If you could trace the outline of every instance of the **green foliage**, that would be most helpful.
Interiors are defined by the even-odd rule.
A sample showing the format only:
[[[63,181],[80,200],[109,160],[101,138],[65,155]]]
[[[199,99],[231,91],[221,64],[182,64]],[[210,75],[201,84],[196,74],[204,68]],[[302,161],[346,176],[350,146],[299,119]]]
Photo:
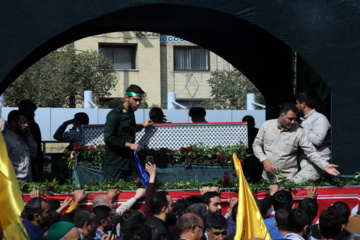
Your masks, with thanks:
[[[144,162],[146,156],[153,156],[156,163],[175,163],[185,164],[187,168],[192,164],[232,164],[232,158],[234,153],[241,159],[246,158],[246,147],[243,143],[235,146],[229,146],[225,147],[219,146],[214,147],[199,143],[186,147],[182,147],[178,150],[166,149],[167,148],[155,149],[144,148],[138,152],[139,159]],[[105,145],[93,146],[81,146],[77,142],[73,149],[73,151],[65,150],[63,159],[66,159],[68,168],[73,169],[75,168],[75,157],[77,162],[81,164],[96,165],[103,169],[105,158]]]
[[[211,72],[210,80],[209,78],[208,82],[211,88],[211,99],[206,100],[201,103],[200,106],[209,109],[246,109],[246,95],[249,93],[255,93],[256,102],[261,104],[265,104],[264,98],[258,90],[242,73],[235,69],[230,71],[228,70],[218,70]]]
[[[55,51],[42,58],[28,69],[11,84],[5,91],[6,104],[9,106],[17,106],[20,100],[30,98],[39,107],[75,107],[75,105],[83,103],[83,92],[86,90],[93,90],[94,102],[98,102],[99,99],[110,95],[110,90],[114,89],[116,84],[116,75],[112,63],[106,60],[104,56],[96,51],[86,51],[78,53],[73,49],[67,46]]]

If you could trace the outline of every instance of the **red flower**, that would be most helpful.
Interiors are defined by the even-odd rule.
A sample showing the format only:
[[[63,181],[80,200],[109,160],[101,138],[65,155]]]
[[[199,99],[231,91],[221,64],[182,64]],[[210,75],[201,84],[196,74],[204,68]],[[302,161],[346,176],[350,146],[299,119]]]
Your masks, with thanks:
[[[137,185],[140,185],[141,183],[140,179],[138,177],[137,179],[133,178],[133,182]]]
[[[76,151],[81,148],[80,143],[78,142],[74,145],[73,150]]]
[[[170,149],[168,150],[173,154],[174,154],[174,150]]]
[[[190,147],[187,147],[187,150],[188,152],[192,151],[192,146],[188,146]]]
[[[192,154],[190,154],[190,158],[193,159],[194,158]]]
[[[183,147],[181,147],[180,150],[181,153],[184,152],[185,148]]]
[[[224,175],[224,177],[222,181],[224,183],[228,183],[229,182],[231,177],[229,176],[231,175],[225,172]]]
[[[75,156],[76,152],[74,150],[72,153],[72,156]]]
[[[85,147],[89,150],[93,150],[94,148],[94,146],[92,145]]]

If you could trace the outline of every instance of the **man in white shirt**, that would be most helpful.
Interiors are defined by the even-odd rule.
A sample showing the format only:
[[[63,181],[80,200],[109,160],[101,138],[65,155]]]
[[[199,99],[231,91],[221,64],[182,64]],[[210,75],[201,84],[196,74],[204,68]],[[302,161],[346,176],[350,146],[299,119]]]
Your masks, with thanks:
[[[325,158],[318,154],[315,148],[308,138],[304,129],[295,124],[298,109],[293,103],[288,103],[284,105],[282,110],[278,119],[269,120],[263,123],[257,135],[253,144],[254,155],[263,163],[264,169],[262,177],[269,180],[277,180],[275,173],[276,168],[282,170],[281,174],[291,180],[294,180],[298,172],[297,157],[298,149],[301,148],[309,159],[321,169],[332,175],[336,176],[340,173],[336,169],[337,165],[331,164]],[[300,179],[304,182],[308,181],[305,177]]]
[[[298,94],[296,98],[296,105],[299,111],[300,116],[302,121],[301,126],[305,131],[310,141],[314,146],[319,154],[328,162],[330,162],[331,156],[330,146],[331,142],[330,131],[330,124],[327,118],[323,114],[319,113],[315,110],[315,100],[311,94],[307,92],[303,92]],[[303,182],[302,178],[306,177],[305,178],[309,180],[316,180],[323,176],[324,176],[325,172],[309,161],[305,154],[299,152],[298,159],[301,169],[297,176],[294,180],[296,182]]]

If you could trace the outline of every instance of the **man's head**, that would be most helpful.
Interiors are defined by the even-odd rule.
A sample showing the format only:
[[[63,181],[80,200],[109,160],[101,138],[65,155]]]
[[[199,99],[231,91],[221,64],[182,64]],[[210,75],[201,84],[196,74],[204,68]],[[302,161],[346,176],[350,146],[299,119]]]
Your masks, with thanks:
[[[34,120],[35,112],[37,108],[36,104],[34,103],[29,99],[24,99],[26,100],[21,100],[18,105],[19,111],[24,113],[28,118],[29,119],[32,121]]]
[[[128,229],[134,224],[136,223],[143,224],[146,222],[146,218],[144,214],[140,211],[131,209],[126,211],[121,215],[120,219],[121,231],[124,232]]]
[[[204,224],[201,218],[195,214],[193,213],[186,213],[180,217],[176,224],[177,230],[180,235],[180,238],[185,238],[191,240],[199,240],[203,237]]]
[[[139,86],[135,85],[130,85],[126,90],[125,96],[125,100],[124,105],[127,110],[132,111],[136,111],[138,108],[141,102],[143,94],[145,93]]]
[[[74,215],[73,222],[77,228],[81,228],[86,236],[93,238],[95,236],[96,230],[98,226],[96,223],[95,215],[91,210],[87,209],[78,209]]]
[[[319,230],[323,238],[330,239],[336,239],[339,234],[341,233],[342,229],[342,225],[341,221],[339,217],[339,213],[337,212],[335,208],[330,208],[323,210],[320,216],[319,221]]]
[[[291,232],[295,233],[299,235],[305,239],[308,239],[309,235],[311,231],[312,220],[310,216],[307,213],[305,209],[297,208],[293,210],[293,213],[290,219],[291,225]]]
[[[282,129],[290,129],[295,122],[297,115],[298,110],[296,106],[292,103],[287,103],[282,107],[278,121],[279,125]]]
[[[222,210],[221,203],[220,194],[217,192],[207,192],[202,196],[203,198],[203,202],[205,205],[208,211],[208,213],[209,215],[214,213],[219,214],[221,214],[221,208]]]
[[[301,200],[298,207],[301,208],[305,209],[309,215],[312,219],[313,220],[317,215],[318,209],[318,205],[315,199],[309,198],[305,198]]]
[[[31,198],[24,208],[25,218],[29,221],[33,223],[35,225],[41,228],[42,228],[49,225],[50,224],[51,216],[51,212],[50,207],[46,200],[43,199],[39,197],[34,197],[36,198]]]
[[[8,116],[8,121],[10,129],[10,130],[22,136],[26,136],[30,130],[29,129],[29,123],[28,118],[24,113],[17,110],[14,110],[10,112]]]
[[[187,207],[185,212],[188,213],[193,213],[200,217],[204,222],[208,214],[206,206],[202,203],[196,203]]]
[[[75,225],[73,223],[61,221],[52,225],[48,232],[47,236],[46,237],[47,240],[79,240],[80,238],[79,232]]]
[[[111,208],[112,213],[114,213],[116,209],[116,206],[112,199],[110,198],[108,194],[104,194],[102,195],[98,195],[95,197],[94,197],[92,205],[93,207],[93,209],[98,206],[107,206]]]
[[[149,112],[149,118],[155,123],[164,123],[164,114],[162,110],[163,109],[157,108],[159,107],[156,107],[152,108]]]
[[[247,116],[244,116],[242,120],[243,122],[247,122],[248,128],[254,128],[255,126],[255,121],[254,117],[250,115],[245,115]]]
[[[154,215],[158,215],[158,216],[166,219],[167,220],[171,219],[173,216],[173,202],[171,196],[168,195],[168,192],[164,191],[158,191],[160,192],[156,192],[151,196],[150,201],[150,207]]]
[[[113,225],[113,221],[112,217],[111,210],[108,206],[104,206],[104,205],[102,206],[98,206],[92,209],[92,210],[96,217],[96,224],[97,222],[98,227],[102,232],[106,232],[111,230]]]
[[[308,92],[300,92],[296,97],[296,105],[300,114],[303,115],[305,115],[304,112],[306,108],[309,108],[311,110],[315,108],[315,100],[313,96]]]
[[[79,126],[83,124],[89,124],[89,118],[87,114],[83,112],[79,112],[74,115],[74,119],[75,121],[74,125],[76,125],[75,127]]]
[[[207,217],[205,225],[207,234],[208,236],[208,240],[221,240],[226,239],[227,233],[227,222],[225,218],[221,215],[219,214],[212,214]]]
[[[293,212],[291,208],[282,208],[275,212],[276,227],[277,226],[280,232],[281,231],[289,231],[291,230],[291,226],[290,219],[292,219]]]
[[[290,192],[284,190],[280,190],[275,193],[273,197],[272,204],[275,212],[282,208],[288,208],[292,209],[293,205],[293,198]]]
[[[189,116],[190,116],[193,122],[203,122],[205,121],[206,111],[204,108],[200,107],[193,107],[191,108],[190,108],[189,112]]]
[[[338,217],[343,226],[344,229],[349,221],[349,219],[351,212],[349,206],[344,202],[338,201],[339,202],[335,202],[330,208],[334,208],[338,213]]]

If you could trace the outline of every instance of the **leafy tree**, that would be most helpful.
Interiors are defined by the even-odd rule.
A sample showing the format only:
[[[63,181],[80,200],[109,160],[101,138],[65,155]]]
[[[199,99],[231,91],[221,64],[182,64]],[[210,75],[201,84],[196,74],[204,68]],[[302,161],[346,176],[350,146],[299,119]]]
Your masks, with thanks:
[[[256,102],[261,104],[265,104],[265,99],[255,86],[239,71],[235,69],[236,70],[217,70],[212,72],[210,78],[208,82],[211,88],[211,99],[204,100],[199,106],[209,109],[246,109],[246,97],[247,93],[255,93]]]
[[[9,86],[5,93],[5,101],[8,106],[17,106],[20,100],[29,98],[36,103],[38,107],[75,107],[76,105],[83,104],[83,92],[86,90],[93,90],[94,102],[98,102],[99,99],[110,95],[110,90],[115,88],[116,80],[115,70],[112,64],[101,54],[96,51],[86,51],[76,54],[76,50],[68,46],[59,49],[47,55],[34,64],[15,80],[13,84]]]

